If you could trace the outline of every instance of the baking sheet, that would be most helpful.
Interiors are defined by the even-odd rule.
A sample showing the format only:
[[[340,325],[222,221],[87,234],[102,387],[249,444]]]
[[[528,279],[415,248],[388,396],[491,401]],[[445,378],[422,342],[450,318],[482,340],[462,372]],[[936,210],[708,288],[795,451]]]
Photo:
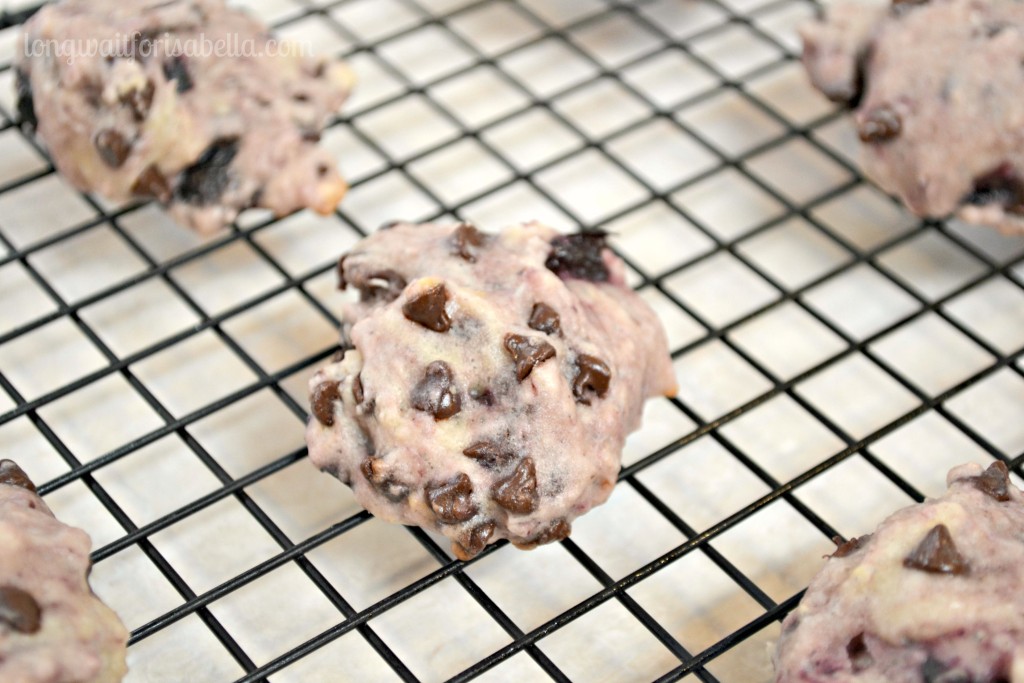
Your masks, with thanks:
[[[39,148],[10,123],[16,26],[0,32],[0,454],[19,459],[59,516],[90,531],[96,550],[92,585],[133,631],[128,682],[238,680],[311,681],[442,680],[485,668],[480,680],[638,681],[642,680],[769,681],[769,650],[782,616],[833,546],[829,536],[862,534],[895,508],[943,489],[945,470],[963,461],[1019,458],[1024,448],[1022,239],[955,223],[924,225],[858,176],[849,120],[805,85],[793,28],[815,10],[806,0],[492,0],[252,0],[244,4],[290,37],[348,57],[361,80],[342,117],[323,136],[353,187],[336,216],[248,214],[237,227],[207,241],[177,226],[153,205],[114,206],[76,192],[56,176]],[[575,522],[571,541],[526,553],[504,546],[461,568],[438,536],[382,524],[360,510],[345,487],[310,467],[302,447],[306,380],[337,348],[334,259],[360,237],[393,220],[471,220],[486,229],[537,218],[564,230],[600,226],[631,267],[630,278],[668,329],[680,387],[679,399],[650,401],[643,428],[626,443],[624,477],[607,504]]]

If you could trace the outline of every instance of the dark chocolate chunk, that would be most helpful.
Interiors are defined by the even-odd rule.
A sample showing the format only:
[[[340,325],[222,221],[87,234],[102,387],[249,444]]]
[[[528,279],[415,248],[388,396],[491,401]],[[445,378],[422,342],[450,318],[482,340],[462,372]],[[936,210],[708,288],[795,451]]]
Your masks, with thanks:
[[[972,683],[972,678],[968,673],[958,668],[955,669],[929,655],[925,662],[921,666],[920,671],[924,683]]]
[[[25,472],[14,462],[8,459],[0,460],[0,485],[7,485],[14,486],[26,489],[32,492],[36,492],[36,488],[34,484]]]
[[[94,144],[102,160],[111,168],[121,168],[131,152],[131,143],[121,134],[112,128],[106,128],[98,132],[94,140]]]
[[[999,502],[1005,502],[1011,499],[1009,492],[1009,471],[1005,463],[1001,461],[994,461],[982,474],[968,479],[975,487]]]
[[[472,458],[488,469],[501,469],[514,460],[517,454],[509,448],[507,444],[498,440],[477,442],[464,449],[463,454],[468,457]]]
[[[892,7],[896,10],[904,10],[914,6],[927,4],[928,0],[892,0]]]
[[[495,531],[496,526],[493,521],[486,521],[474,527],[461,538],[459,544],[463,551],[462,555],[459,559],[468,559],[478,554],[485,547]]]
[[[603,398],[606,394],[610,385],[611,371],[607,364],[599,358],[586,354],[580,354],[576,359],[577,373],[573,383],[573,393],[577,402],[587,405],[591,404],[589,394],[593,393],[599,398]]]
[[[874,660],[865,643],[863,631],[852,638],[848,643],[846,647],[847,654],[850,660],[853,672],[858,673],[870,667],[874,664]]]
[[[360,300],[365,303],[387,303],[397,298],[405,288],[407,283],[401,275],[391,269],[386,269],[369,276],[358,288],[360,292]]]
[[[360,465],[360,471],[373,487],[377,491],[386,498],[395,503],[401,502],[409,496],[409,488],[387,473],[385,468],[381,463],[381,458],[367,457]]]
[[[335,404],[341,399],[338,382],[332,381],[326,381],[316,386],[312,393],[311,400],[311,407],[314,417],[322,424],[326,426],[332,426],[334,423],[334,412]]]
[[[176,89],[179,94],[187,92],[193,88],[194,84],[186,62],[185,55],[176,55],[166,59],[163,63],[162,68],[165,78],[169,81],[176,81]]]
[[[485,387],[483,388],[471,388],[469,394],[472,399],[485,406],[492,407],[496,404],[496,398],[493,392],[490,388]]]
[[[453,255],[458,256],[471,263],[475,263],[478,249],[486,244],[487,236],[472,225],[467,223],[461,223],[452,234],[450,239]]]
[[[526,457],[521,460],[514,471],[510,476],[495,482],[491,490],[491,497],[498,505],[515,514],[527,514],[535,510],[538,502],[537,485],[535,465],[532,458]]]
[[[34,633],[39,630],[41,622],[41,612],[39,604],[30,594],[23,590],[10,585],[1,585],[0,590],[0,622],[5,623],[16,631],[23,633]]]
[[[410,400],[414,409],[433,414],[434,419],[440,421],[451,417],[459,412],[461,408],[461,397],[454,385],[453,374],[450,366],[445,361],[434,361],[427,366],[423,379],[413,388]]]
[[[568,537],[571,532],[571,527],[563,518],[555,521],[548,527],[539,533],[535,540],[536,544],[544,544],[562,540]]]
[[[959,553],[947,527],[942,523],[932,528],[919,544],[903,562],[905,567],[933,573],[960,575],[969,573],[969,566],[965,558]]]
[[[407,300],[402,309],[404,315],[407,319],[436,332],[446,333],[451,327],[451,319],[445,310],[445,306],[448,296],[446,287],[442,284],[438,284]]]
[[[858,136],[863,142],[870,143],[884,142],[892,139],[900,134],[902,127],[902,121],[900,115],[894,110],[887,106],[879,106],[866,113],[866,117],[858,123]]]
[[[974,184],[974,190],[962,202],[969,204],[982,206],[992,204],[1002,205],[1008,213],[1024,215],[1024,181],[1012,166],[1008,163],[1004,163],[991,171],[975,179]]]
[[[557,335],[560,331],[560,318],[557,312],[551,307],[545,303],[539,302],[534,305],[527,325],[532,329],[542,332],[549,335]]]
[[[364,391],[361,379],[361,374],[357,374],[353,380],[352,389],[354,399],[356,404],[358,405],[362,403],[364,399]]]
[[[403,223],[403,221],[397,220],[392,220],[384,223],[379,226],[378,231],[383,231],[391,229]]]
[[[454,523],[463,522],[473,517],[477,511],[477,507],[472,499],[472,484],[468,476],[464,473],[459,473],[456,477],[447,482],[427,487],[426,491],[428,502],[440,522],[445,523]]]
[[[551,242],[552,248],[546,261],[546,267],[562,277],[569,277],[599,282],[607,281],[610,276],[601,253],[606,247],[606,233],[602,231],[591,231],[555,237]]]
[[[20,124],[31,130],[36,129],[38,122],[35,114],[34,103],[34,99],[30,81],[27,75],[19,69],[15,71],[16,81],[17,110]]]
[[[188,204],[203,206],[215,203],[227,188],[231,179],[229,167],[237,154],[239,145],[237,138],[223,138],[213,142],[203,153],[197,162],[183,171],[180,182],[175,191],[175,197]]]
[[[830,557],[837,558],[845,557],[861,549],[867,542],[871,538],[872,534],[867,534],[859,537],[853,537],[845,542],[838,536],[833,537],[833,541],[838,547]]]
[[[547,360],[556,356],[556,349],[549,343],[542,340],[533,340],[521,335],[511,333],[506,335],[504,342],[504,347],[507,353],[511,356],[515,363],[517,379],[521,382],[529,376],[534,368]]]
[[[166,178],[154,164],[149,166],[140,174],[131,187],[131,192],[134,196],[141,197],[153,197],[160,201],[165,203],[169,201],[171,197],[171,188]]]
[[[155,87],[152,81],[148,80],[143,88],[135,88],[125,93],[120,96],[120,102],[124,105],[130,108],[134,120],[139,123],[145,120],[149,113],[155,93]],[[99,103],[97,100],[97,107]]]

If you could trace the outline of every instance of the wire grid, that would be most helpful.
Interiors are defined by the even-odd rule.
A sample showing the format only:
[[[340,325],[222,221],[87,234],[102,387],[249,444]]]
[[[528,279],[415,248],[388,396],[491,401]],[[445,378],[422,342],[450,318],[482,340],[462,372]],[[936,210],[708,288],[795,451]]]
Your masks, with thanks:
[[[324,138],[352,182],[352,192],[332,218],[251,216],[207,242],[171,224],[153,205],[110,205],[64,186],[36,142],[14,125],[10,95],[5,95],[0,140],[0,283],[5,294],[0,337],[0,450],[22,462],[57,515],[90,531],[95,543],[92,584],[131,628],[129,680],[611,680],[770,681],[769,645],[835,538],[864,533],[893,509],[942,490],[945,470],[961,461],[1000,459],[1019,472],[1024,436],[1017,406],[1024,395],[1022,241],[952,222],[918,221],[858,176],[847,118],[803,85],[793,27],[815,10],[806,0],[346,1],[248,3],[282,33],[346,55],[362,77],[358,93]],[[344,249],[391,218],[473,220],[487,229],[523,219],[609,230],[635,285],[666,322],[681,387],[679,397],[649,402],[643,429],[629,439],[618,488],[609,503],[576,521],[571,539],[524,554],[499,544],[468,563],[454,562],[440,536],[381,524],[356,506],[344,488],[304,463],[305,380],[337,350],[333,263]],[[23,7],[0,14],[1,78],[6,86]]]

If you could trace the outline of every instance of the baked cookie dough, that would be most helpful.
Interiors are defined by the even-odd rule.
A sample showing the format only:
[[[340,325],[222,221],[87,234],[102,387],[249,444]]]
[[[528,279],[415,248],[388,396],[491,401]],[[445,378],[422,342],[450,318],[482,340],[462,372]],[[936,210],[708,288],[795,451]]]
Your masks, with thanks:
[[[955,214],[969,222],[995,226],[1005,232],[1024,232],[1024,102],[1019,95],[1024,86],[1024,4],[1008,0],[955,0],[897,1],[887,8],[844,0],[828,8],[826,17],[802,27],[803,59],[813,84],[830,98],[851,105],[862,146],[862,164],[865,174],[886,191],[897,195],[918,216],[940,218]]]
[[[34,125],[59,171],[77,188],[119,201],[131,198],[155,198],[164,204],[175,219],[204,233],[219,229],[248,207],[263,207],[280,216],[307,207],[326,214],[334,210],[347,188],[331,154],[317,146],[321,129],[346,99],[354,79],[341,61],[303,56],[299,45],[277,41],[258,20],[217,0],[63,0],[44,6],[25,26],[23,49],[15,62],[19,112],[24,123]]]
[[[564,235],[534,222],[487,235],[470,225],[394,225],[358,243],[339,263],[340,285],[357,291],[360,298],[343,309],[345,356],[317,372],[309,384],[312,417],[306,430],[311,462],[350,485],[360,503],[381,519],[440,531],[451,540],[454,555],[465,560],[503,537],[523,549],[567,537],[573,519],[606,500],[616,481],[624,438],[639,425],[644,398],[675,392],[675,381],[664,332],[654,312],[624,283],[624,264],[605,247],[603,233]]]
[[[1006,465],[997,461],[984,470],[974,463],[954,468],[948,475],[949,490],[941,497],[899,510],[883,522],[874,533],[841,544],[811,583],[799,606],[784,620],[776,654],[777,683],[830,683],[877,682],[898,683],[1019,683],[1024,680],[1024,494],[1009,481]]]
[[[91,592],[86,578],[90,565],[90,540],[86,533],[57,521],[23,471],[11,460],[0,460],[0,681],[15,683],[114,683],[126,674],[125,653],[128,634],[116,615]]]

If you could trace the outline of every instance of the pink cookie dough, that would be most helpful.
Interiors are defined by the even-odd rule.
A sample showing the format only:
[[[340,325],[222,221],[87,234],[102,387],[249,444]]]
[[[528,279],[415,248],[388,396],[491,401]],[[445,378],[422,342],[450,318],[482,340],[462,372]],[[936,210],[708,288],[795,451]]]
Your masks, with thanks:
[[[0,681],[7,683],[116,683],[125,675],[127,632],[116,615],[93,594],[87,582],[91,542],[86,533],[57,521],[23,471],[11,460],[0,460]]]
[[[940,219],[955,214],[967,222],[992,225],[1007,233],[1024,233],[1024,100],[1020,96],[1024,83],[1024,4],[1011,0],[938,0],[894,2],[891,7],[841,0],[827,9],[825,17],[800,28],[804,43],[803,59],[813,84],[826,95],[853,108],[856,128],[862,144],[862,164],[865,174],[887,192],[897,195],[914,214]]]
[[[176,220],[207,234],[231,222],[244,209],[263,206],[280,216],[307,207],[326,214],[334,210],[347,188],[330,153],[317,145],[322,128],[347,98],[354,79],[346,66],[336,59],[316,59],[302,52],[298,44],[279,42],[254,17],[219,0],[64,0],[46,5],[26,23],[15,66],[20,118],[35,127],[58,169],[75,187],[116,201],[152,197],[163,203]]]
[[[616,481],[624,438],[639,425],[645,398],[675,393],[675,380],[664,331],[652,309],[624,283],[624,264],[604,246],[604,233],[564,235],[534,222],[489,235],[469,225],[395,225],[358,243],[338,264],[342,287],[359,291],[359,298],[344,309],[346,351],[341,359],[319,370],[309,383],[312,414],[306,436],[312,463],[350,485],[360,503],[382,520],[436,530],[449,537],[455,556],[466,560],[501,538],[525,549],[567,537],[574,519],[607,499]]]
[[[947,477],[949,490],[942,496],[902,509],[885,520],[874,533],[841,544],[812,582],[798,607],[784,620],[776,654],[777,683],[1015,683],[1024,682],[1024,494],[1009,481],[1006,465],[997,461],[985,469],[973,463],[954,468]]]

